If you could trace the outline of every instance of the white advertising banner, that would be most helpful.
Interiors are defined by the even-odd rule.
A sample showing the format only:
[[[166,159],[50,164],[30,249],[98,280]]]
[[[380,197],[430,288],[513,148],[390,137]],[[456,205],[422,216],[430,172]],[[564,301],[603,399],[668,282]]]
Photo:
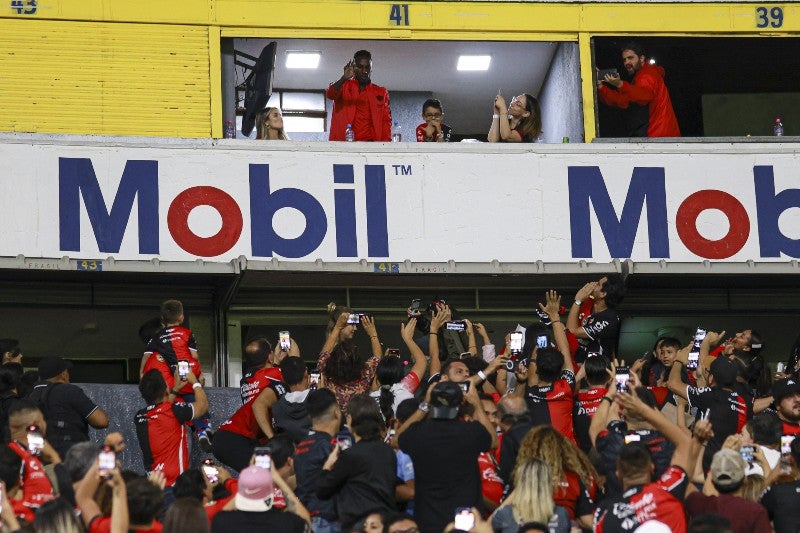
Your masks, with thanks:
[[[198,258],[221,263],[242,256],[248,259],[341,262],[450,262],[607,262],[616,258],[639,262],[778,261],[800,258],[800,157],[792,145],[772,144],[486,145],[419,146],[414,144],[273,143],[71,138],[34,137],[0,136],[0,208],[4,222],[0,238],[0,256],[133,260],[194,261]]]

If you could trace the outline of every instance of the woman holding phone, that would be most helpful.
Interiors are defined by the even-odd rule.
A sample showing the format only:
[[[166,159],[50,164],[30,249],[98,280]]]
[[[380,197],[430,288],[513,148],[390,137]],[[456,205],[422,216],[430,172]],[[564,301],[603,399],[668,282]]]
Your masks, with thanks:
[[[317,366],[324,377],[324,386],[333,391],[341,409],[344,413],[351,398],[369,391],[379,362],[382,355],[382,347],[372,317],[366,315],[354,313],[349,308],[330,303],[328,307],[329,320],[326,340],[319,355]],[[357,346],[353,339],[359,325],[362,325],[370,340],[372,355],[363,363],[360,357]]]
[[[512,98],[510,105],[506,106],[506,100],[499,92],[493,103],[493,115],[491,127],[487,139],[489,143],[504,142],[523,142],[530,143],[535,142],[541,133],[541,113],[539,104],[537,99],[528,93],[521,94]]]

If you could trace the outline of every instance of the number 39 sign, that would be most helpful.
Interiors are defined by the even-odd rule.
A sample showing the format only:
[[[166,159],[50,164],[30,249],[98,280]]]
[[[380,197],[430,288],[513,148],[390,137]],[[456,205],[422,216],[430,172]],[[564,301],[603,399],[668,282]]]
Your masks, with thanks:
[[[781,7],[776,6],[769,8],[765,6],[760,6],[756,8],[756,28],[765,28],[769,27],[774,28],[780,28],[783,24],[784,15]]]

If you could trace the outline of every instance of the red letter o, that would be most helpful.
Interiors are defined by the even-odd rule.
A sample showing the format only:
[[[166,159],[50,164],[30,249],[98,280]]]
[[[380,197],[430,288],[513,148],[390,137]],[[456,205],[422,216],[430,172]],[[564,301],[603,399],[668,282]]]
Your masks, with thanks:
[[[207,186],[200,186],[187,189],[176,196],[169,208],[167,220],[169,230],[175,242],[184,250],[193,255],[204,257],[212,257],[220,255],[230,250],[238,240],[243,227],[243,220],[241,212],[237,203],[230,195],[219,189]],[[218,233],[209,237],[200,237],[191,231],[188,225],[188,217],[191,211],[201,205],[206,205],[215,209],[220,215],[222,219],[222,226]]]
[[[687,197],[682,203],[677,211],[676,220],[677,231],[681,240],[690,251],[698,256],[710,259],[726,259],[740,251],[748,239],[750,231],[749,217],[743,205],[733,196],[725,192],[717,190],[701,190]],[[710,240],[703,238],[697,230],[696,223],[699,214],[708,209],[716,209],[722,211],[729,221],[729,232],[719,240]]]

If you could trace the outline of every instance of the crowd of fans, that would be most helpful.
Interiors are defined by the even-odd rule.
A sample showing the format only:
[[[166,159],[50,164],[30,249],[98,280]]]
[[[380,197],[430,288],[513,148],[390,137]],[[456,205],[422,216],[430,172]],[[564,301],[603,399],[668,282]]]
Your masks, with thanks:
[[[241,382],[242,406],[213,433],[208,426],[209,402],[203,387],[194,337],[183,325],[183,307],[175,300],[163,303],[161,321],[143,335],[148,338],[139,388],[146,405],[133,420],[148,476],[121,470],[114,456],[127,446],[119,432],[109,434],[101,445],[89,441],[88,426],[107,427],[108,416],[69,381],[69,364],[58,357],[43,358],[36,383],[23,375],[19,346],[1,340],[0,401],[6,446],[0,448],[0,516],[6,531],[67,532],[229,532],[234,527],[252,527],[254,531],[432,533],[459,531],[516,533],[590,531],[797,532],[800,527],[800,439],[800,388],[795,357],[781,373],[772,374],[761,355],[762,341],[758,333],[747,329],[726,340],[724,332],[702,331],[692,339],[660,338],[651,352],[627,365],[615,351],[620,319],[616,310],[626,291],[619,277],[607,277],[580,287],[567,310],[555,290],[546,292],[532,324],[508,333],[497,346],[484,325],[472,322],[439,298],[426,307],[414,299],[399,330],[406,349],[384,348],[372,316],[330,303],[327,335],[315,362],[306,365],[296,342],[284,331],[273,347],[271,339],[255,338],[244,347],[248,370]],[[208,457],[201,465],[189,465],[189,427],[195,431]],[[356,339],[361,330],[368,337],[369,353],[360,355]]]

